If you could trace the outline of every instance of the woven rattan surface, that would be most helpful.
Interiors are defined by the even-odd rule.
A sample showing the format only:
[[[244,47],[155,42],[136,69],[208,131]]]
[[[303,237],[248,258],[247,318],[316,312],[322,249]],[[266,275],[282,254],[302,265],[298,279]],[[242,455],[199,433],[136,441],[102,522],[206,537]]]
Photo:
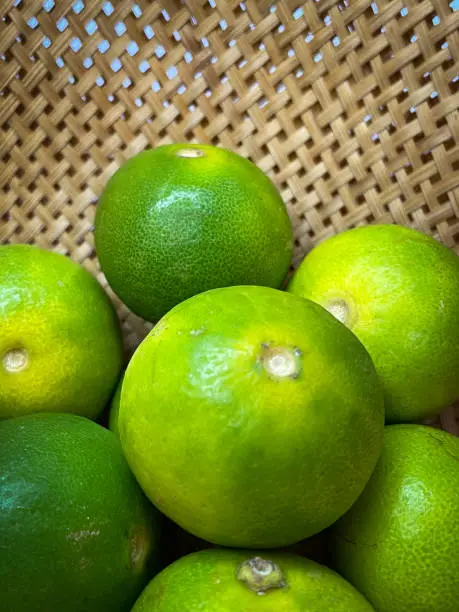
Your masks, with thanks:
[[[105,285],[93,247],[92,228],[96,202],[107,180],[125,159],[150,146],[176,141],[193,140],[225,146],[253,160],[276,182],[287,205],[296,233],[295,264],[316,243],[346,228],[375,222],[407,224],[434,236],[459,253],[459,16],[445,0],[375,0],[270,1],[170,0],[165,1],[0,0],[1,26],[0,103],[0,243],[30,242],[67,254],[87,267]],[[133,350],[148,327],[117,301],[128,349]],[[442,426],[459,434],[453,408],[442,415]]]

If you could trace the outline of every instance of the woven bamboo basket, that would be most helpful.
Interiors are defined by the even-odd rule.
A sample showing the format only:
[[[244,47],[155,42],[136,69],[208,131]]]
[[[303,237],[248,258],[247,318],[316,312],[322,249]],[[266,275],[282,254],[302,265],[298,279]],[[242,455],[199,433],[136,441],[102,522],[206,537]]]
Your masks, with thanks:
[[[196,141],[223,146],[251,159],[275,181],[289,210],[296,234],[295,266],[313,245],[347,228],[376,222],[408,225],[432,235],[459,253],[459,16],[447,0],[299,0],[135,0],[1,0],[0,143],[0,243],[32,243],[66,254],[84,265],[107,287],[97,262],[92,232],[96,201],[108,179],[124,160],[148,147],[175,141]],[[148,330],[148,325],[131,313],[107,288],[117,307],[123,326],[127,351],[132,352]],[[457,435],[459,414],[452,406],[435,423]]]

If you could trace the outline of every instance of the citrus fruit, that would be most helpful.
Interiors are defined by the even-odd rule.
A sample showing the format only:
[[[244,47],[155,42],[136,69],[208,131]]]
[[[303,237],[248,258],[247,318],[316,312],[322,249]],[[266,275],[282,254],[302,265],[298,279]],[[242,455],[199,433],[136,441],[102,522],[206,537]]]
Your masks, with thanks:
[[[332,529],[332,544],[335,549],[337,569],[365,594],[379,612],[405,612],[409,610],[421,612],[451,612],[458,609],[459,593],[458,569],[459,565],[459,439],[443,431],[420,425],[393,425],[386,428],[382,454],[375,471],[362,495],[352,508]]]
[[[124,372],[119,381],[114,394],[110,403],[109,410],[108,426],[111,431],[119,438],[119,426],[118,428],[119,410],[120,402],[122,385],[124,377]]]
[[[319,303],[330,311],[356,334],[371,355],[385,390],[386,418],[388,422],[418,421],[434,415],[459,397],[459,258],[450,250],[432,238],[414,230],[398,226],[383,225],[364,227],[348,231],[331,238],[311,251],[303,261],[289,285],[289,291]]]
[[[125,461],[118,441],[112,433],[91,421],[75,415],[42,413],[0,421],[0,587],[2,612],[98,612],[104,610],[128,611],[152,574],[152,566],[157,546],[158,515],[143,495]]]
[[[206,550],[183,557],[158,574],[148,585],[134,606],[132,612],[247,612],[371,612],[373,608],[364,597],[340,576],[328,568],[296,555],[274,552],[256,554],[242,550]]]
[[[119,419],[120,438],[129,464],[146,494],[161,511],[192,534],[219,545],[255,548],[284,546],[306,538],[331,524],[351,506],[366,484],[379,455],[383,431],[383,395],[371,358],[353,334],[320,306],[272,288],[249,286],[216,289],[193,297],[171,310],[153,329],[134,354],[127,369],[122,389]]]
[[[287,274],[292,254],[293,240],[291,224],[279,193],[266,175],[249,161],[227,150],[208,145],[174,144],[145,151],[127,161],[108,182],[98,204],[95,225],[95,237],[97,252],[102,268],[113,290],[137,314],[150,321],[157,320],[172,307],[190,296],[212,288],[240,284],[279,287]]]
[[[0,245],[0,418],[42,411],[59,412],[73,412],[95,419],[103,410],[116,383],[122,363],[122,347],[120,327],[111,303],[98,282],[83,268],[64,256],[28,245]]]

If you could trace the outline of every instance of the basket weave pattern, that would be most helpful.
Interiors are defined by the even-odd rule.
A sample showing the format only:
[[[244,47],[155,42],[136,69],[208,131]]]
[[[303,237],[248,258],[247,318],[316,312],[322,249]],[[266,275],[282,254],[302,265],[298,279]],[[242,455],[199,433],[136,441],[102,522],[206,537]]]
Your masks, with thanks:
[[[288,207],[296,235],[295,265],[314,244],[348,228],[373,222],[403,224],[433,235],[459,252],[459,12],[453,12],[446,0],[317,0],[299,1],[167,0],[162,1],[0,0],[0,130],[0,243],[29,242],[67,254],[84,265],[106,286],[95,256],[92,231],[96,201],[106,182],[123,161],[147,147],[177,141],[198,141],[224,146],[252,160],[275,181]],[[124,326],[126,345],[132,351],[149,328],[112,295]],[[453,408],[442,414],[442,427],[459,434]]]

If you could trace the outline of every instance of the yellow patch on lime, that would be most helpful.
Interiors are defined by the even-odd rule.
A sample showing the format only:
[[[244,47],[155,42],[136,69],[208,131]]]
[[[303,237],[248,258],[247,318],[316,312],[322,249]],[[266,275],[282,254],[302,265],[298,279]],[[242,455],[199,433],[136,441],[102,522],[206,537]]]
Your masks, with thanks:
[[[84,269],[64,256],[27,245],[0,246],[0,419],[35,412],[72,412],[96,419],[108,401],[118,377],[123,358],[120,326],[110,301],[97,281]]]

